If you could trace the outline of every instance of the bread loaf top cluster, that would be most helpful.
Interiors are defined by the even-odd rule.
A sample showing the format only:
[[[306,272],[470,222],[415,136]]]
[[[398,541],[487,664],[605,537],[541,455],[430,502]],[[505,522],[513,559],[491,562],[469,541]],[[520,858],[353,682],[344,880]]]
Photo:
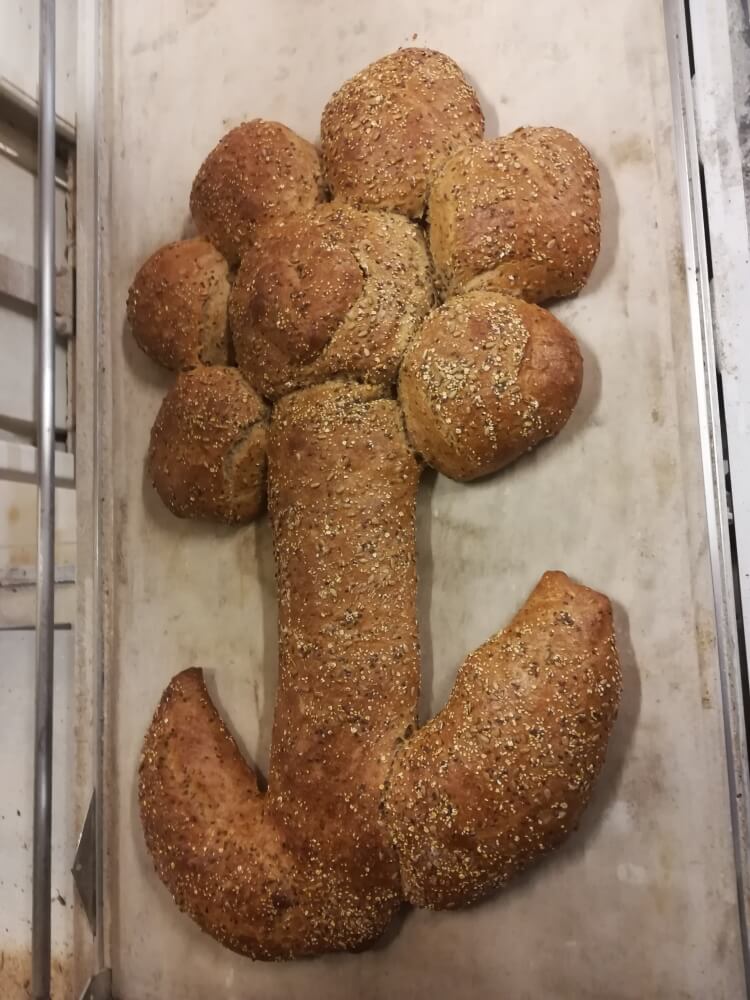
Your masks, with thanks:
[[[588,279],[599,251],[600,209],[598,170],[587,149],[570,133],[554,127],[525,127],[498,138],[485,138],[485,122],[477,94],[459,66],[447,56],[429,49],[403,48],[378,60],[341,85],[323,108],[320,151],[279,122],[253,119],[225,134],[200,167],[189,198],[198,237],[163,246],[140,268],[129,293],[128,314],[136,341],[154,361],[180,371],[207,365],[239,365],[256,413],[291,392],[335,378],[367,383],[398,392],[412,446],[421,458],[452,478],[471,479],[493,472],[563,427],[578,397],[582,379],[581,358],[571,334],[550,313],[525,306],[577,292]],[[165,488],[171,476],[159,463],[163,449],[152,449],[151,473],[159,494],[176,514],[212,517],[208,503],[177,504]],[[496,359],[513,353],[519,330],[534,331],[523,359],[506,381],[499,377]],[[173,417],[168,424],[177,449],[189,454],[188,424]],[[252,517],[263,509],[264,480],[258,477],[256,502],[242,507]],[[523,404],[528,433],[518,426],[518,376],[526,385]],[[224,520],[228,512],[217,502],[214,516]],[[197,451],[193,465],[196,478],[202,460]]]

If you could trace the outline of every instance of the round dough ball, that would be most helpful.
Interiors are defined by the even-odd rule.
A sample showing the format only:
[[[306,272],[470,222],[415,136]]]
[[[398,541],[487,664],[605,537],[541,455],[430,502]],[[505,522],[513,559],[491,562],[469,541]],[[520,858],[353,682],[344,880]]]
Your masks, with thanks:
[[[397,211],[413,218],[422,218],[430,182],[448,154],[482,138],[485,123],[477,96],[457,64],[442,53],[422,48],[405,48],[376,61],[346,82],[330,99],[323,112],[321,124],[321,146],[327,181],[335,197],[359,207],[371,207]]]
[[[477,291],[454,297],[428,317],[406,353],[399,377],[399,397],[411,443],[428,463],[450,478],[467,481],[495,472],[564,427],[578,399],[582,381],[582,359],[576,340],[567,328],[546,310],[518,299],[489,292]]]
[[[429,196],[430,246],[441,290],[448,295],[474,288],[490,289],[537,302],[572,294],[582,289],[593,268],[600,248],[600,194],[598,169],[587,150],[574,136],[560,128],[521,128],[505,137],[484,141],[449,158],[435,181]]]
[[[235,368],[201,367],[180,374],[164,398],[151,433],[148,466],[156,491],[167,507],[177,516],[238,523],[253,520],[263,508],[266,488],[266,441],[268,408]]]
[[[224,136],[202,164],[193,183],[190,199],[192,217],[199,232],[211,240],[233,265],[237,262],[246,248],[253,242],[257,228],[268,222],[310,209],[324,197],[320,159],[314,146],[280,123],[256,119],[237,126]]]
[[[156,251],[140,268],[130,288],[127,303],[127,316],[135,340],[151,359],[169,369],[177,370],[190,368],[202,364],[227,364],[229,344],[227,313],[229,279],[227,262],[211,243],[200,237],[171,243]]]
[[[380,212],[366,212],[332,203],[264,231],[257,244],[245,254],[230,296],[229,310],[234,346],[239,366],[253,386],[266,397],[274,399],[295,389],[334,378],[349,378],[386,386],[393,385],[407,344],[434,301],[429,258],[420,229],[401,216]]]

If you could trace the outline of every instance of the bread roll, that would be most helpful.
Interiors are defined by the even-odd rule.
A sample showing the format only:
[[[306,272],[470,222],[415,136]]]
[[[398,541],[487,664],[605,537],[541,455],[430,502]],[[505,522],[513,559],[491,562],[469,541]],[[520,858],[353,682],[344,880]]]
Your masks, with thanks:
[[[167,507],[177,516],[218,520],[234,523],[252,520],[263,508],[265,495],[267,407],[236,369],[223,367],[201,367],[181,374],[164,398],[151,433],[148,467],[157,492]]]
[[[260,959],[288,958],[363,947],[381,933],[401,903],[400,872],[381,814],[382,791],[396,746],[415,723],[419,676],[416,612],[415,503],[419,468],[405,437],[397,403],[367,386],[327,384],[286,397],[275,409],[269,434],[269,502],[279,589],[279,673],[268,791],[265,795],[211,703],[199,670],[183,671],[168,687],[146,736],[139,773],[139,801],[146,842],[160,877],[179,905],[205,930],[230,948]]]
[[[469,480],[495,472],[564,427],[578,399],[582,381],[582,358],[574,336],[552,314],[537,306],[510,297],[476,290],[453,298],[428,316],[407,350],[401,369],[398,392],[411,442],[428,463],[447,476],[460,480]]]
[[[621,682],[609,601],[602,595],[572,582],[563,572],[546,573],[512,623],[469,656],[463,664],[446,707],[402,747],[395,760],[385,795],[385,817],[398,852],[405,896],[414,905],[445,909],[473,902],[504,885],[509,878],[558,845],[574,830],[591,794],[592,783],[602,767],[619,700]]]
[[[430,182],[448,154],[482,138],[485,121],[476,95],[457,64],[444,54],[423,48],[403,48],[375,62],[346,82],[330,99],[322,114],[321,140],[326,179],[335,197],[356,206],[392,210],[417,219],[423,215]]]
[[[219,252],[206,239],[196,238],[170,243],[156,251],[140,268],[130,288],[127,303],[127,316],[135,340],[150,358],[167,368],[177,370],[191,368],[201,364],[227,365],[229,342],[227,308],[229,289],[228,264]]]
[[[300,387],[340,376],[388,386],[393,385],[406,344],[433,302],[431,271],[426,248],[419,229],[400,216],[378,212],[363,212],[336,204],[326,205],[266,231],[256,245],[245,254],[230,297],[229,311],[237,360],[248,380],[264,395],[272,399]]]
[[[506,137],[484,141],[450,157],[435,180],[429,195],[430,246],[441,288],[446,295],[473,288],[491,289],[538,302],[578,292],[588,279],[600,249],[600,193],[597,167],[585,147],[572,134],[557,128],[520,128]]]
[[[237,262],[246,248],[252,244],[257,228],[270,221],[286,218],[297,212],[309,210],[324,197],[319,156],[314,146],[280,123],[256,119],[237,126],[224,136],[202,164],[193,183],[190,199],[192,217],[199,232],[211,240],[233,265]]]

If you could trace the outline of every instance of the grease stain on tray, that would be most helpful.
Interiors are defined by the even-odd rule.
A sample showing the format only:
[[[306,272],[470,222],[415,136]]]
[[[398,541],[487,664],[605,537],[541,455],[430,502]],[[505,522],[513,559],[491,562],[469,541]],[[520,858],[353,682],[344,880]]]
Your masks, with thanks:
[[[652,158],[652,150],[640,135],[631,135],[612,143],[610,151],[613,162],[618,166],[622,166],[649,162]]]

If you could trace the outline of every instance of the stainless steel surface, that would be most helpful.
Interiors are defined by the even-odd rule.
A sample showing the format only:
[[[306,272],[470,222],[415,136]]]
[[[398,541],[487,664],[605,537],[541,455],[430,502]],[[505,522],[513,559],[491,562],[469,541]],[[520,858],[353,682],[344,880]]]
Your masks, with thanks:
[[[82,726],[86,738],[79,742],[81,778],[77,805],[82,822],[94,796],[95,843],[93,880],[97,903],[93,935],[86,916],[79,907],[79,947],[76,974],[79,992],[109,980],[108,898],[103,886],[109,837],[105,816],[109,791],[106,775],[106,729],[104,715],[104,655],[111,627],[106,612],[108,593],[101,567],[102,552],[109,559],[109,540],[112,534],[107,513],[110,500],[102,486],[100,453],[107,459],[108,371],[106,339],[110,332],[102,329],[102,283],[106,276],[106,244],[102,239],[103,211],[109,196],[107,185],[107,160],[102,125],[106,118],[106,66],[101,46],[100,19],[106,19],[106,7],[97,0],[79,0],[77,130],[76,183],[77,187],[76,278],[77,374],[76,418],[77,452],[84,458],[77,470],[77,517],[79,525],[77,555],[78,607],[77,649],[78,679],[82,694]]]
[[[736,608],[725,477],[725,468],[717,376],[717,360],[711,302],[696,125],[688,47],[688,27],[683,0],[665,0],[665,20],[669,49],[675,131],[674,138],[676,173],[679,195],[696,377],[696,400],[699,422],[709,549],[713,587],[729,789],[729,799],[736,872],[736,886],[747,993],[750,997],[750,943],[748,939],[750,908],[750,784]]]
[[[94,811],[95,840],[94,863],[94,891],[97,902],[94,925],[95,945],[95,975],[101,983],[112,978],[107,965],[105,931],[105,858],[107,847],[107,833],[105,815],[105,761],[106,757],[105,726],[106,679],[105,670],[106,630],[111,627],[104,605],[107,584],[103,570],[105,489],[100,462],[104,451],[103,436],[105,432],[101,399],[106,353],[103,349],[103,341],[108,331],[104,318],[102,283],[104,265],[102,204],[109,193],[107,187],[102,185],[102,176],[106,174],[106,154],[100,131],[103,115],[101,90],[96,90],[94,108],[94,137],[95,147],[93,192],[98,234],[94,263],[94,304],[95,318],[93,346],[93,361],[95,370],[92,438],[94,442],[93,484],[93,509],[94,627],[95,712],[94,727]],[[105,79],[106,68],[103,44],[103,22],[108,23],[107,13],[95,2],[93,27],[97,76],[101,82]]]
[[[91,978],[81,995],[80,1000],[111,1000],[111,987],[112,983],[111,970],[107,969],[103,969]]]
[[[91,594],[81,604],[89,643],[103,643],[108,859],[105,884],[114,991],[121,1000],[240,998],[327,1000],[500,996],[513,1000],[734,1000],[746,990],[743,959],[717,633],[725,626],[714,607],[689,306],[674,163],[669,69],[661,6],[650,1],[529,0],[502,10],[484,0],[359,3],[329,0],[301,7],[295,0],[158,5],[116,5],[102,38],[99,218],[101,327],[98,344],[99,434],[78,456],[84,477],[99,466],[101,514],[101,636],[91,630]],[[379,947],[363,954],[295,964],[255,965],[220,948],[181,915],[156,880],[140,834],[134,788],[141,738],[167,679],[189,663],[212,668],[211,683],[231,725],[255,762],[266,762],[275,684],[275,596],[267,524],[236,531],[174,520],[158,503],[142,473],[149,428],[170,379],[138,353],[123,326],[125,292],[136,268],[155,247],[186,232],[189,184],[202,157],[226,128],[253,115],[277,118],[315,139],[321,106],[337,84],[371,59],[410,41],[446,50],[468,68],[480,88],[492,135],[526,123],[557,123],[581,135],[602,167],[604,246],[591,283],[579,297],[553,307],[583,341],[586,374],[580,407],[561,437],[499,476],[471,488],[428,477],[419,500],[420,608],[425,667],[425,710],[432,712],[444,701],[462,656],[507,619],[542,570],[557,565],[613,597],[625,675],[624,704],[595,799],[574,839],[551,859],[485,905],[461,913],[412,913]]]
[[[54,622],[55,429],[55,44],[55,0],[40,0],[39,90],[38,247],[39,284],[37,377],[38,409],[37,433],[39,500],[38,505],[35,730],[32,920],[32,958],[31,989],[33,1000],[47,1000],[50,995],[51,967],[51,853],[53,719]]]
[[[97,906],[96,887],[96,854],[97,850],[96,839],[96,792],[93,792],[77,844],[72,870],[75,886],[91,929],[95,934],[96,928],[96,910]]]
[[[748,112],[748,82],[750,78],[750,24],[747,0],[715,0],[711,4],[693,3],[690,9],[694,73],[693,94],[696,115],[698,147],[705,185],[705,209],[710,238],[712,277],[710,286],[717,364],[721,381],[722,410],[731,488],[732,539],[736,546],[739,628],[744,624],[745,648],[750,650],[750,462],[746,459],[750,451],[750,339],[747,335],[747,319],[750,314],[750,116]]]

